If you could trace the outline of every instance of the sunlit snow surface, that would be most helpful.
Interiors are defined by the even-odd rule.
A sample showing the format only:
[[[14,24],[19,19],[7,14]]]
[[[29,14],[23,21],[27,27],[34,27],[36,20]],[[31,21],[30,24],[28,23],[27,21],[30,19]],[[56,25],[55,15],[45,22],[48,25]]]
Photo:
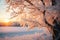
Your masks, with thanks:
[[[46,27],[43,27],[39,29],[40,28],[35,28],[30,30],[29,31],[27,27],[22,28],[24,27],[0,27],[0,40],[53,40],[52,35]]]

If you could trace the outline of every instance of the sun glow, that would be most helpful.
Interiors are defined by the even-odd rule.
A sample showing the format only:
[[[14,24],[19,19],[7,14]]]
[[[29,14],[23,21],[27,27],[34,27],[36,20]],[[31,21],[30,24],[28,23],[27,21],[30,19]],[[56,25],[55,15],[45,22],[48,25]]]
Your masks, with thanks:
[[[9,19],[4,19],[4,22],[7,22],[5,23],[9,22]]]
[[[0,18],[0,22],[9,22],[10,14],[8,13],[4,13],[0,14],[1,15]]]

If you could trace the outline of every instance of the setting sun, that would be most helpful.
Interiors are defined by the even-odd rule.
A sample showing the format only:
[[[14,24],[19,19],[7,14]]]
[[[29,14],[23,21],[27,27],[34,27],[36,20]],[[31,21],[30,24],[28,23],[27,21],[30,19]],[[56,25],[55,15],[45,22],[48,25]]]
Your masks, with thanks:
[[[9,17],[10,19],[9,13],[2,13],[2,15],[0,14],[1,15],[0,18],[0,22],[3,22],[1,21],[5,22],[9,22]]]
[[[4,19],[4,22],[9,22],[9,19]]]

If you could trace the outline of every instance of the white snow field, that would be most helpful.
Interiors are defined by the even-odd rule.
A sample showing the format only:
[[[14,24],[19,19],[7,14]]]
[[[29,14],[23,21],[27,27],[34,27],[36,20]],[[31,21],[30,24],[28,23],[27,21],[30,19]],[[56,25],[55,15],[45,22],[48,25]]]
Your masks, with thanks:
[[[36,27],[36,28],[30,30],[29,31],[27,27],[22,28],[24,27],[0,27],[0,40],[53,40],[53,39],[52,35],[46,27],[44,27],[40,28],[40,29]]]

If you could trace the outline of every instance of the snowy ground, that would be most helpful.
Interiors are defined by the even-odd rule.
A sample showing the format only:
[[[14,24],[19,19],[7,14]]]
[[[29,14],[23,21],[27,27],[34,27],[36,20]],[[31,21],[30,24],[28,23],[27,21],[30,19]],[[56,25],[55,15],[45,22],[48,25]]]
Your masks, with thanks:
[[[34,29],[28,31],[28,28],[26,26],[25,28],[21,27],[0,27],[0,40],[52,40],[52,34],[46,29],[48,28],[43,27],[39,29],[38,28],[34,28]]]

